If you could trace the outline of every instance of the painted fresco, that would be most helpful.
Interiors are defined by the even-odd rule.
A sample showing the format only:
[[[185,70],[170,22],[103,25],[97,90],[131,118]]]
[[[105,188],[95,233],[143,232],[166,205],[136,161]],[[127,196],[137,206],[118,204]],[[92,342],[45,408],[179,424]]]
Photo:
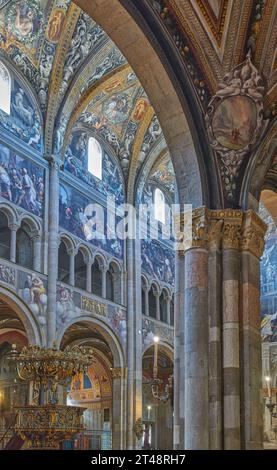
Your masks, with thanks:
[[[46,325],[47,299],[47,282],[38,275],[36,274],[30,274],[19,270],[18,275],[18,293],[21,297],[26,303],[29,307],[42,327]]]
[[[174,285],[175,255],[174,251],[162,245],[159,241],[155,240],[141,240],[141,254],[142,270],[143,270],[158,280],[169,284]]]
[[[264,253],[261,259],[260,266],[261,298],[261,332],[263,341],[270,342],[277,342],[277,272],[276,268],[277,264],[277,225],[263,206],[259,213],[268,225]]]
[[[29,160],[17,155],[12,151],[0,143],[0,195],[8,200],[34,214],[41,217],[43,215],[44,197],[44,193],[45,189],[44,184],[44,170]]]
[[[78,237],[88,241],[118,258],[123,258],[123,242],[114,236],[111,235],[113,231],[107,224],[107,212],[104,208],[104,220],[95,220],[86,214],[86,209],[89,204],[93,204],[93,202],[74,189],[66,185],[60,185],[59,217],[61,226]],[[100,240],[100,234],[104,233],[104,238]],[[107,239],[108,233],[111,238]],[[92,220],[94,220],[93,225]]]
[[[79,131],[72,134],[70,140],[65,156],[65,169],[75,176],[91,186],[95,190],[106,196],[110,195],[114,196],[117,204],[122,204],[124,201],[124,192],[122,178],[118,169],[112,158],[103,150],[102,173],[102,180],[98,179],[87,170],[88,162],[88,137],[87,132]]]
[[[234,150],[242,149],[248,145],[252,139],[257,125],[257,116],[255,102],[251,99],[244,96],[233,96],[222,101],[216,110],[213,119],[213,129],[214,135],[218,142],[224,147]]]
[[[57,288],[57,319],[56,317],[57,328],[59,328],[77,316],[79,316],[81,312],[80,305],[80,293],[78,297],[76,292],[74,296],[73,290],[62,285],[58,285]]]
[[[28,95],[16,79],[12,78],[11,81],[11,98],[10,115],[0,109],[0,126],[15,135],[22,140],[28,145],[39,151],[42,151],[42,141],[41,137],[42,133],[41,128],[40,119],[33,103]]]

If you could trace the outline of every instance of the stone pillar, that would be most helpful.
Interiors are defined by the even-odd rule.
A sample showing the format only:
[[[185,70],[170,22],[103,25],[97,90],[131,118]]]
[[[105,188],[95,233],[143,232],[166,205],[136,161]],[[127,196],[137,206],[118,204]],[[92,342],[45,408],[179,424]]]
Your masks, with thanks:
[[[87,257],[86,261],[85,259],[86,265],[86,291],[90,293],[91,293],[92,289],[91,288],[92,270],[92,268],[93,260]]]
[[[176,288],[174,300],[174,383],[174,407],[173,440],[173,446],[175,450],[183,449],[184,442],[182,436],[184,436],[185,429],[184,394],[184,363],[185,359],[184,348],[184,315],[181,313],[184,312],[184,252],[179,250],[176,254],[175,279],[175,284]]]
[[[140,257],[140,240],[137,235],[136,239],[126,239],[127,276],[127,365],[128,369],[127,382],[127,449],[135,449],[141,447],[141,437],[138,431],[141,427],[142,411],[142,338],[141,334],[142,328],[141,301],[141,274],[140,265],[137,261]]]
[[[184,444],[183,448],[187,449],[204,450],[209,448],[209,430],[208,363],[208,263],[207,236],[207,217],[208,213],[205,208],[200,208],[193,211],[192,228],[192,243],[185,253],[184,320],[184,383],[185,421]]]
[[[148,316],[149,316],[149,289],[145,288],[144,290],[145,302],[145,315]]]
[[[111,373],[113,381],[112,384],[112,393],[113,397],[112,404],[112,446],[113,450],[121,450],[125,448],[125,439],[126,435],[124,427],[125,415],[124,411],[125,399],[125,395],[124,391],[126,386],[126,381],[127,369],[119,367],[111,368]]]
[[[36,271],[41,272],[41,235],[38,231],[34,231],[32,232],[33,252],[33,257],[34,255],[33,264],[33,269]]]
[[[102,282],[102,297],[105,298],[106,298],[106,279],[107,267],[101,267],[100,270],[101,268]]]
[[[171,300],[169,296],[167,296],[166,299],[167,315],[167,322],[170,326],[170,308]]]
[[[224,420],[224,449],[229,450],[240,449],[241,440],[240,439],[240,370],[239,323],[239,288],[240,262],[239,243],[242,220],[242,211],[225,211],[223,232],[222,249],[222,281],[223,303],[222,307],[223,361],[223,388]]]
[[[160,291],[159,293],[158,291],[154,293],[156,302],[156,319],[159,320],[160,320]]]
[[[69,281],[70,285],[74,287],[75,285],[75,257],[77,253],[75,249],[72,249],[68,251],[68,253],[70,257],[70,264]]]
[[[15,224],[8,225],[11,232],[11,236],[10,255],[10,261],[15,263],[16,261],[16,238],[17,230],[19,229],[19,225]]]
[[[261,391],[263,386],[262,381],[261,333],[260,332],[260,258],[263,252],[264,246],[264,237],[266,230],[266,225],[254,212],[249,210],[244,215],[241,242],[241,271],[242,275],[241,294],[241,352],[241,367],[243,371],[241,387],[242,393],[242,448],[249,450],[254,449],[262,449],[263,435],[263,405]]]
[[[47,293],[48,297],[47,314],[47,343],[50,348],[52,346],[55,339],[56,327],[56,286],[58,274],[58,239],[59,217],[59,165],[53,158],[49,163],[49,221],[48,228],[49,226],[48,249],[48,288]]]
[[[210,450],[219,450],[223,448],[222,429],[222,374],[222,318],[221,314],[222,302],[222,294],[221,290],[222,284],[221,251],[221,236],[223,220],[212,220],[209,233],[209,290],[208,302],[209,308],[209,417],[210,439]]]

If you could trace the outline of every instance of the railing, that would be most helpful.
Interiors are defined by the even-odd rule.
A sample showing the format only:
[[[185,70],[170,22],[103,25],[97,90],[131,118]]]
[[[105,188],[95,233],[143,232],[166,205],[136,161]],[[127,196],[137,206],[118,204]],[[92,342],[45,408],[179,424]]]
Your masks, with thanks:
[[[105,430],[86,430],[82,433],[76,435],[74,439],[70,440],[63,441],[62,446],[62,450],[112,450],[112,432]]]

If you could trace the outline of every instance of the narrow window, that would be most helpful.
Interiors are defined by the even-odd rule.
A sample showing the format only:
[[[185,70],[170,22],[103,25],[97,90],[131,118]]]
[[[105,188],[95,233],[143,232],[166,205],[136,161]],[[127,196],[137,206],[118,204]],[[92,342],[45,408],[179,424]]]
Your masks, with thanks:
[[[10,115],[10,111],[11,91],[11,82],[10,75],[7,69],[4,65],[4,64],[0,62],[0,110],[1,110],[7,114]]]
[[[88,171],[94,176],[101,180],[102,180],[102,150],[101,146],[98,141],[94,138],[90,136],[88,143]]]
[[[155,219],[164,224],[165,224],[165,198],[163,192],[158,188],[155,189],[154,198],[155,218]]]

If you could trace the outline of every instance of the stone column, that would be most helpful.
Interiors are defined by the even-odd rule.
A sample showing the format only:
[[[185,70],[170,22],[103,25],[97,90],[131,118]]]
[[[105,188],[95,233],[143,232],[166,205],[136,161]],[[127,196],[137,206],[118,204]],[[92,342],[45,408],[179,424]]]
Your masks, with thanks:
[[[10,261],[15,263],[16,261],[16,238],[17,230],[19,229],[19,225],[15,224],[8,225],[11,232],[11,236],[10,255]]]
[[[263,405],[261,391],[263,386],[262,381],[261,333],[260,332],[260,258],[263,252],[264,246],[264,237],[266,230],[266,224],[253,211],[249,210],[244,214],[241,243],[241,271],[242,275],[241,294],[241,369],[243,370],[241,387],[242,391],[242,401],[241,405],[242,413],[242,448],[247,449],[262,449],[263,435]]]
[[[205,208],[201,208],[193,210],[192,229],[192,242],[190,247],[185,251],[184,320],[184,373],[185,428],[184,437],[184,449],[204,450],[209,448],[209,430],[208,367],[208,265],[207,234],[208,212]]]
[[[210,450],[218,450],[223,448],[222,431],[222,415],[223,411],[222,406],[222,337],[222,284],[221,251],[221,241],[223,221],[214,217],[211,221],[209,235],[209,294],[208,298],[209,312],[209,417],[210,439]]]
[[[47,293],[48,297],[47,314],[47,343],[50,348],[52,346],[55,339],[56,327],[56,286],[58,274],[58,240],[59,218],[59,164],[55,161],[54,158],[49,162],[49,221],[48,228],[49,226],[48,249],[48,286]]]
[[[138,236],[134,239],[126,239],[127,276],[127,364],[128,368],[127,383],[127,449],[135,449],[141,447],[141,437],[138,432],[141,427],[142,411],[142,338],[141,334],[142,328],[141,301],[141,274],[140,265],[137,261],[140,257],[140,240]]]
[[[149,316],[149,289],[145,288],[144,290],[145,300],[145,315],[148,316]]]
[[[169,296],[167,296],[166,299],[167,316],[167,322],[170,326],[170,314],[171,300]]]
[[[36,271],[41,272],[41,235],[38,231],[34,231],[32,232],[33,250],[33,257],[34,255],[33,264],[33,269]]]
[[[224,214],[224,220],[222,246],[222,269],[223,281],[222,285],[223,299],[222,325],[223,343],[223,388],[224,420],[224,449],[229,450],[240,449],[240,370],[239,323],[239,289],[240,267],[239,244],[240,235],[242,220],[242,212],[238,211],[226,210]]]
[[[114,450],[121,450],[125,448],[125,440],[126,434],[124,431],[124,421],[125,415],[124,411],[125,399],[125,395],[124,391],[126,386],[127,369],[119,367],[111,368],[111,373],[113,381],[112,384],[112,393],[113,397],[112,404],[112,446]]]
[[[184,277],[184,251],[179,250],[176,254],[175,279],[175,284],[176,288],[174,300],[174,383],[174,417],[173,440],[173,446],[175,450],[183,449],[184,442],[183,437],[185,432],[184,387],[185,380],[184,375],[184,363],[185,359],[184,346]]]
[[[159,293],[158,291],[154,293],[156,302],[156,319],[159,320],[160,320],[160,291]]]
[[[87,257],[85,261],[86,263],[86,291],[90,293],[91,293],[92,289],[91,288],[92,270],[92,268],[93,260]]]
[[[102,279],[102,297],[105,298],[106,298],[106,279],[107,267],[100,267],[101,271]]]
[[[74,287],[75,285],[75,257],[77,253],[75,249],[72,249],[68,251],[68,253],[70,257],[70,264],[69,281],[70,285]]]

